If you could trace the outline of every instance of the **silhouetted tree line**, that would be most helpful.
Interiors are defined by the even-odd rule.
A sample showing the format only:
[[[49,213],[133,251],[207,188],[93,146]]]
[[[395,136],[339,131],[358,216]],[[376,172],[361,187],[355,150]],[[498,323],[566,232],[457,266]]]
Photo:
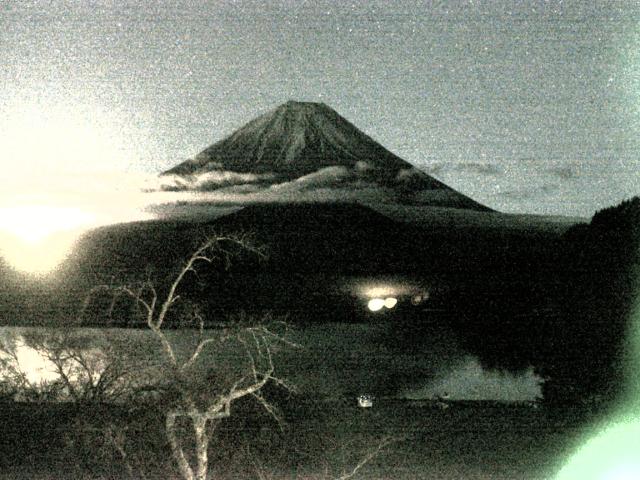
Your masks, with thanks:
[[[604,400],[613,400],[619,393],[624,383],[626,345],[631,334],[632,306],[637,295],[640,266],[640,197],[635,197],[616,206],[597,211],[588,225],[576,225],[565,234],[560,276],[565,286],[556,293],[558,314],[549,325],[547,349],[539,360],[541,373],[549,378],[545,384],[545,395],[549,400],[600,397]]]
[[[547,241],[530,250],[530,257],[524,256],[510,264],[510,270],[495,275],[489,274],[465,285],[459,285],[447,301],[458,311],[451,321],[464,347],[477,356],[486,368],[519,371],[532,365],[544,379],[543,394],[547,402],[577,402],[590,399],[615,400],[624,383],[626,346],[630,333],[631,309],[637,293],[640,268],[640,198],[636,197],[615,206],[597,212],[589,223],[575,225],[556,241]]]

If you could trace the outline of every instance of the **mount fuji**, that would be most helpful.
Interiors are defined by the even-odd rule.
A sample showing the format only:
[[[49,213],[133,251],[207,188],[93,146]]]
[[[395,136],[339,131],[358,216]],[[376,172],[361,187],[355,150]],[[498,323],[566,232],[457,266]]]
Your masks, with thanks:
[[[372,139],[327,105],[320,103],[289,101],[251,121],[227,137],[203,150],[193,158],[183,162],[161,174],[162,190],[191,190],[216,192],[221,200],[258,202],[281,201],[362,201],[366,203],[389,203],[422,206],[436,206],[485,211],[489,209],[451,188],[400,158]]]

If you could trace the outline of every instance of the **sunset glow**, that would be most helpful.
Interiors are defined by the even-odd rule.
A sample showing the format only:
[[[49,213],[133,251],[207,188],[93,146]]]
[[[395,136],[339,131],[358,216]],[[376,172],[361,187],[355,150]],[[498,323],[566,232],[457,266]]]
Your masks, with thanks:
[[[61,263],[68,254],[79,235],[97,222],[93,214],[76,207],[61,207],[46,205],[24,205],[12,207],[0,207],[0,254],[12,266],[18,270],[37,275],[42,275],[52,270]]]

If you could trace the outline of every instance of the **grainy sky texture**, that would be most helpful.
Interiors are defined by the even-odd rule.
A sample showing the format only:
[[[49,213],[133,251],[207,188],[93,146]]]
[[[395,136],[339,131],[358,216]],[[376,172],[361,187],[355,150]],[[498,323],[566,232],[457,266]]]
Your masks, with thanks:
[[[640,4],[636,1],[369,1],[365,2],[295,1],[157,1],[151,0],[71,1],[0,0],[0,162],[20,170],[109,170],[154,173],[167,169],[232,132],[255,116],[289,99],[325,102],[393,152],[473,198],[501,211],[591,216],[593,211],[640,192],[638,151],[640,144]]]

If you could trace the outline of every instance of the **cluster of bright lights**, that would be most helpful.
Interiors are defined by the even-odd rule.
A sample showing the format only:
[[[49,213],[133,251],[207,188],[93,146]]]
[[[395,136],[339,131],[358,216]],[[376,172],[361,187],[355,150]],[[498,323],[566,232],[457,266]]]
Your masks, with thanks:
[[[384,309],[393,309],[398,304],[398,297],[409,297],[413,305],[418,305],[429,298],[429,293],[418,286],[406,281],[403,282],[397,281],[386,282],[375,285],[369,284],[363,282],[356,286],[356,291],[367,300],[367,309],[373,312],[378,312]]]
[[[393,297],[388,297],[386,298],[373,298],[369,300],[367,305],[369,310],[373,312],[379,311],[384,308],[391,309],[395,307],[397,303],[397,298]]]

